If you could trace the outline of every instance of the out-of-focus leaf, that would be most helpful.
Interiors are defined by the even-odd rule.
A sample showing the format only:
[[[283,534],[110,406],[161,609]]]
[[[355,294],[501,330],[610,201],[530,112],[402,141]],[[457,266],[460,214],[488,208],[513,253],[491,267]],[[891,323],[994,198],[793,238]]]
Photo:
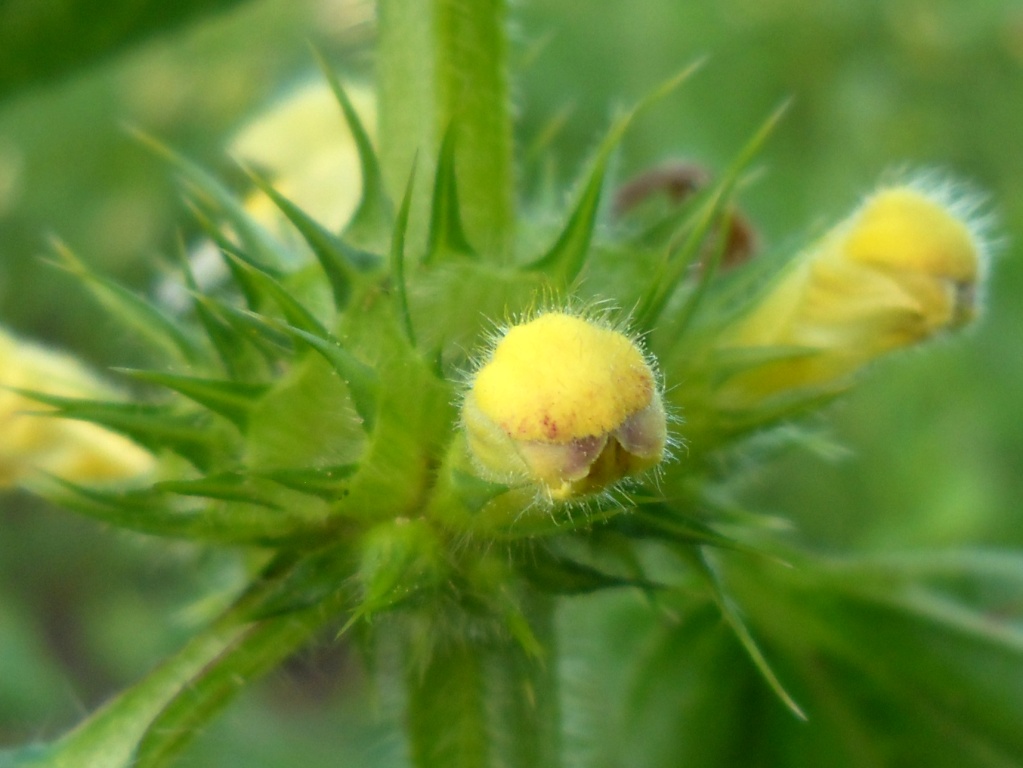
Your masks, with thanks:
[[[0,5],[0,99],[24,87],[65,74],[141,41],[207,15],[239,4],[243,0],[181,0],[172,4],[153,0],[111,0],[102,4],[83,0],[55,0],[44,2],[33,0],[4,0]]]

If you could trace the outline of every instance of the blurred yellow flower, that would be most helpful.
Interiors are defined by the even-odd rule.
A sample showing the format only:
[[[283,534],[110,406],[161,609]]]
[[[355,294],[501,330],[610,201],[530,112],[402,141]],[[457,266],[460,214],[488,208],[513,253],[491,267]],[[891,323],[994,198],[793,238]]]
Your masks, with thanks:
[[[354,214],[361,198],[362,176],[359,155],[337,99],[328,83],[318,78],[292,90],[247,121],[228,142],[227,152],[242,164],[263,176],[281,193],[328,230],[340,233]],[[244,200],[245,211],[257,222],[278,238],[286,242],[297,236],[286,217],[269,197],[259,190],[252,190]],[[219,249],[208,241],[202,241],[190,253],[191,270],[200,286],[207,288],[222,282],[228,273]],[[371,137],[376,131],[376,106],[373,91],[367,87],[350,85],[345,90]],[[188,295],[175,280],[163,280],[155,290],[161,304],[181,311],[188,303]]]
[[[56,395],[88,398],[109,396],[110,389],[72,357],[17,339],[0,328],[0,488],[18,485],[40,470],[74,482],[89,483],[135,478],[149,474],[154,469],[154,458],[150,453],[123,437],[94,424],[33,414],[48,408],[7,388],[28,389]]]
[[[267,176],[279,192],[290,199],[330,231],[339,232],[352,216],[360,200],[362,183],[359,155],[346,125],[337,99],[328,84],[320,78],[296,89],[245,124],[229,143],[228,153]],[[272,202],[262,192],[253,192],[245,202],[247,210],[259,221],[279,234],[285,230],[286,219]],[[376,131],[376,110],[372,91],[364,87],[349,87],[346,91],[371,137]]]
[[[497,342],[488,360],[477,372],[463,402],[462,416],[470,452],[484,476],[499,481],[537,483],[554,500],[563,500],[592,492],[658,464],[663,459],[667,437],[665,412],[653,370],[636,343],[626,335],[599,322],[563,312],[549,312],[509,329]]]
[[[793,353],[754,367],[731,379],[718,394],[718,401],[732,405],[753,403],[773,394],[810,387],[840,385],[851,374],[869,362],[895,349],[910,346],[968,322],[977,314],[977,292],[985,261],[985,243],[976,228],[947,193],[928,191],[922,184],[884,187],[868,198],[851,216],[828,232],[816,245],[800,255],[720,337],[718,347],[727,350],[774,349]]]

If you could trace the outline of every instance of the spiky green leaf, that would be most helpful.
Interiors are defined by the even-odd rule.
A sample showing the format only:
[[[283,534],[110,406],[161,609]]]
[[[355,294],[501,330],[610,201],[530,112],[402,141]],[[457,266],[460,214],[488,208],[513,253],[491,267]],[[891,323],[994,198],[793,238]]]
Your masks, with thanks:
[[[567,286],[575,280],[585,265],[590,245],[596,225],[606,173],[612,156],[624,135],[635,118],[648,107],[681,85],[698,68],[698,63],[691,66],[654,91],[631,110],[616,121],[601,144],[574,208],[564,228],[548,251],[529,265],[530,269],[541,271],[549,275],[560,285]]]
[[[281,509],[280,505],[269,499],[256,488],[254,488],[247,475],[239,472],[223,472],[192,480],[161,481],[155,484],[154,488],[159,491],[180,495],[239,502],[254,504],[272,509]]]
[[[283,269],[280,247],[273,239],[245,210],[234,194],[212,175],[197,164],[148,134],[135,130],[134,135],[145,145],[176,168],[192,193],[200,209],[213,218],[221,218],[229,225],[244,253],[257,264],[272,269]]]
[[[55,411],[42,411],[40,415],[58,418],[67,418],[91,422],[122,434],[154,452],[167,449],[187,459],[199,468],[210,466],[214,458],[217,438],[208,420],[201,415],[184,415],[167,406],[150,404],[80,399],[52,395],[36,391],[15,389],[20,395],[54,407]]]
[[[226,372],[233,377],[253,374],[261,370],[260,359],[254,354],[251,345],[238,343],[238,338],[234,329],[202,299],[197,282],[192,271],[186,246],[181,242],[178,249],[178,258],[185,285],[190,297],[193,310],[198,321]]]
[[[245,428],[252,408],[270,387],[265,384],[254,384],[228,380],[209,379],[149,370],[117,369],[122,373],[137,380],[159,385],[177,392],[228,419],[241,429]]]
[[[51,244],[59,260],[56,265],[81,279],[97,299],[116,320],[160,350],[186,362],[194,363],[203,360],[203,350],[190,335],[174,320],[162,312],[150,301],[132,292],[115,282],[92,271],[61,241],[53,239]]]
[[[453,123],[445,133],[438,158],[431,207],[429,232],[427,250],[423,259],[423,263],[433,263],[443,259],[450,255],[475,258],[476,254],[464,231],[458,197],[455,163],[455,127]]]
[[[690,561],[697,566],[697,570],[703,578],[722,614],[764,679],[785,706],[799,719],[806,720],[807,716],[785,688],[757,643],[746,624],[739,609],[725,588],[713,563],[702,550],[692,550]]]
[[[359,464],[346,464],[327,467],[288,469],[258,470],[254,474],[271,480],[290,489],[322,498],[328,501],[335,501],[344,497],[351,483],[351,477],[359,468]]]
[[[342,312],[348,305],[355,285],[361,281],[364,273],[378,271],[383,261],[374,254],[350,246],[322,226],[300,208],[280,193],[266,180],[250,171],[251,178],[289,220],[305,241],[319,262],[330,284],[336,309]]]
[[[342,110],[358,152],[362,179],[362,194],[358,207],[345,228],[344,235],[354,243],[370,247],[384,240],[391,227],[392,215],[390,200],[387,195],[380,164],[371,140],[357,112],[339,80],[322,55],[316,52],[317,60]],[[345,183],[339,179],[337,183]]]
[[[327,332],[320,322],[289,290],[270,274],[226,250],[224,255],[236,266],[238,270],[246,275],[246,279],[255,291],[278,306],[288,323],[311,333],[323,334]]]
[[[247,342],[262,355],[267,362],[273,364],[292,355],[295,350],[288,335],[262,315],[207,296],[196,296],[197,303],[227,328],[227,337],[225,341],[232,341],[236,347],[245,347],[239,341]]]
[[[219,251],[231,275],[232,280],[241,292],[249,308],[259,312],[263,307],[261,302],[264,298],[257,287],[253,284],[249,273],[241,269],[238,265],[238,259],[251,264],[253,260],[243,252],[243,248],[231,240],[201,207],[193,204],[190,208],[196,221],[200,228]],[[239,258],[234,260],[227,257],[226,253],[234,253]]]
[[[624,577],[606,573],[592,566],[538,548],[523,558],[520,567],[520,572],[538,588],[546,593],[568,595],[587,594],[610,588],[634,587],[646,590],[654,589],[660,586],[648,581]]]
[[[735,158],[709,195],[697,215],[696,222],[689,231],[681,247],[668,253],[650,283],[635,314],[636,323],[643,328],[652,327],[686,274],[699,258],[702,247],[716,223],[720,223],[722,215],[742,175],[787,110],[789,103],[785,102],[769,115]],[[702,299],[704,291],[700,290],[690,300],[690,306],[682,311],[686,321],[692,314],[696,303]],[[702,272],[703,284],[708,283],[713,271],[705,268]],[[722,248],[726,238],[722,237],[719,244]]]
[[[290,325],[280,323],[275,325],[296,340],[305,343],[326,359],[348,386],[353,404],[367,431],[372,431],[376,423],[379,386],[375,370],[362,362],[343,346],[336,338],[325,332],[319,333]]]
[[[405,273],[405,242],[414,186],[416,167],[414,162],[406,187],[402,202],[393,230],[390,252],[390,271],[392,279],[396,312],[410,344],[415,347],[416,339],[410,311]]]
[[[90,487],[53,476],[47,476],[46,482],[33,484],[33,489],[41,495],[93,519],[118,527],[153,535],[176,538],[195,539],[205,538],[209,527],[204,510],[196,507],[186,508],[169,503],[165,495],[151,489],[123,491]]]

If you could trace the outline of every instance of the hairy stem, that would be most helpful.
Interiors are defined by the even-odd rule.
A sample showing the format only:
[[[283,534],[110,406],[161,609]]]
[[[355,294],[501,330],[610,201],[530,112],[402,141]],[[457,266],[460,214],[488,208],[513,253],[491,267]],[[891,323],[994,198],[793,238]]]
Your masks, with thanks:
[[[507,69],[506,0],[381,0],[379,7],[378,89],[380,104],[380,147],[386,181],[395,199],[399,198],[417,154],[422,167],[420,177],[432,177],[442,136],[450,125],[456,130],[456,170],[464,224],[472,245],[492,258],[509,252],[514,220],[513,146]],[[425,235],[430,184],[420,184],[415,192],[410,223],[411,241],[418,244]]]

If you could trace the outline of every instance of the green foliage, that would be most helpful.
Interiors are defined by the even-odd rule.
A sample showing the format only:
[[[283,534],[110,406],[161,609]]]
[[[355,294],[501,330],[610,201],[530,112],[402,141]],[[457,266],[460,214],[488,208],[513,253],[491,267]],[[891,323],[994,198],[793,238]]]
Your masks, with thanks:
[[[1014,765],[1023,754],[1018,725],[1023,706],[1015,681],[1023,655],[1018,599],[1023,566],[1015,552],[965,551],[911,555],[823,554],[742,500],[740,482],[770,447],[811,444],[808,434],[783,426],[817,412],[851,383],[833,380],[748,407],[723,407],[713,394],[737,377],[814,357],[805,347],[723,348],[715,343],[778,271],[778,260],[763,259],[727,271],[724,258],[738,189],[782,112],[773,113],[717,180],[679,204],[618,219],[601,203],[627,128],[692,71],[674,79],[612,125],[579,182],[577,197],[556,226],[543,203],[514,214],[505,49],[503,4],[388,0],[381,5],[381,146],[378,153],[338,78],[324,69],[359,152],[364,190],[351,223],[332,233],[256,172],[250,179],[294,228],[284,237],[261,225],[227,185],[191,161],[148,139],[180,174],[200,228],[228,268],[224,282],[201,287],[183,248],[180,273],[189,301],[175,316],[91,269],[60,245],[61,264],[146,346],[147,368],[120,370],[143,389],[133,400],[85,400],[22,388],[18,393],[51,408],[50,417],[86,421],[126,435],[158,456],[156,476],[105,488],[44,476],[33,491],[110,526],[206,545],[246,546],[248,557],[220,612],[170,659],[64,736],[46,744],[0,753],[0,766],[125,768],[169,766],[243,688],[317,639],[334,634],[358,643],[382,680],[401,680],[405,755],[416,766],[699,765]],[[659,364],[679,443],[668,465],[601,496],[554,505],[532,487],[483,479],[469,456],[457,411],[460,388],[493,325],[552,305],[599,306],[602,301],[622,310]],[[588,704],[573,688],[580,669],[591,687]],[[464,46],[466,30],[480,32],[478,47]],[[403,108],[416,119],[395,121]]]
[[[170,7],[157,2],[138,2],[131,0],[107,3],[101,8],[80,0],[63,0],[43,5],[23,2],[5,2],[0,8],[0,98],[18,89],[37,84],[39,80],[60,76],[78,68],[85,62],[107,56],[153,35],[159,34],[209,12],[228,9],[239,0],[220,0],[214,3],[186,0]]]

